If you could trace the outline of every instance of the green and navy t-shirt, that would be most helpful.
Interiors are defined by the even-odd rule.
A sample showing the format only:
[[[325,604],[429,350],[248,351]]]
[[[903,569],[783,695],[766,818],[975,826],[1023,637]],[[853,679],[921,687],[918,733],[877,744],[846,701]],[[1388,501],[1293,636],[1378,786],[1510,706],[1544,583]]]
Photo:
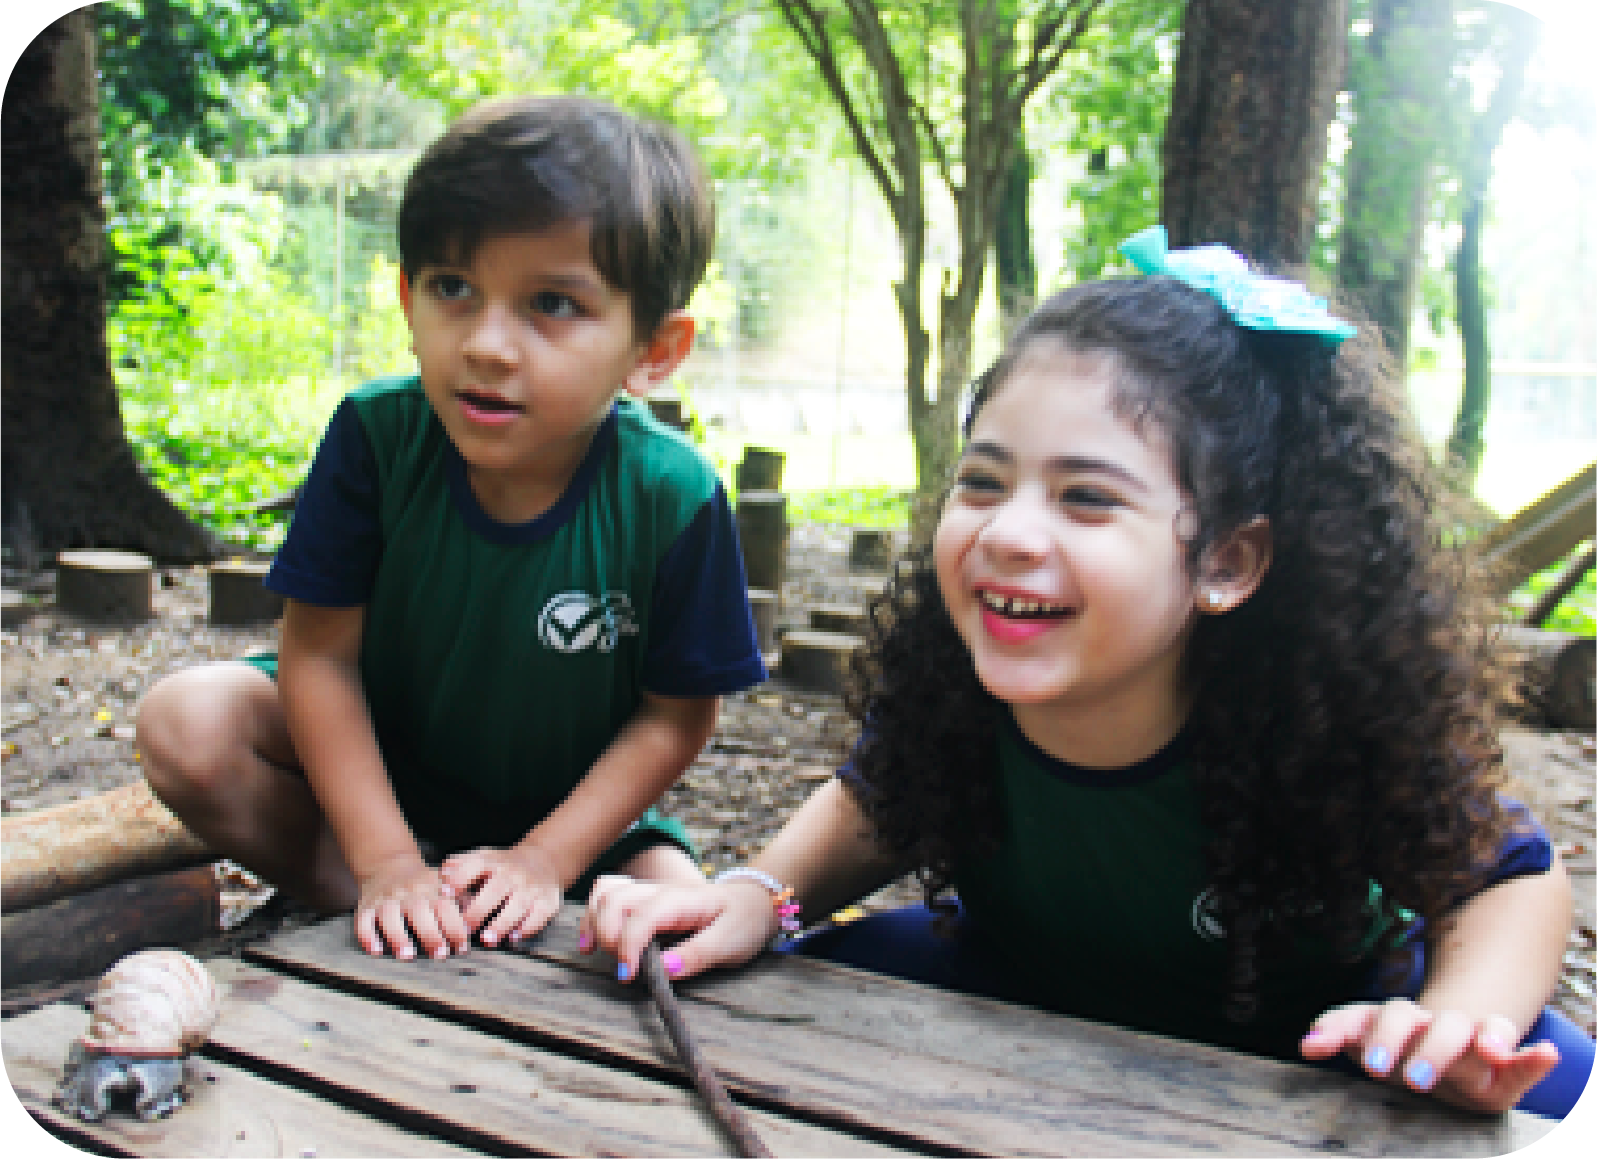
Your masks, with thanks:
[[[1029,742],[1006,712],[997,739],[1003,834],[993,854],[958,863],[953,879],[967,918],[967,933],[1000,957],[1031,1002],[1078,1016],[1279,1057],[1296,1057],[1296,1044],[1317,1015],[1370,989],[1373,964],[1368,952],[1383,928],[1376,918],[1380,887],[1371,886],[1371,924],[1363,955],[1349,962],[1319,938],[1298,938],[1286,960],[1273,962],[1260,974],[1258,1017],[1242,1024],[1224,1017],[1230,952],[1206,869],[1207,836],[1184,736],[1137,765],[1104,772],[1072,766],[1050,756]],[[1527,817],[1525,831],[1512,835],[1492,879],[1546,870],[1551,855],[1545,832]]]
[[[485,514],[468,483],[465,464],[431,409],[416,375],[375,381],[349,394],[334,414],[302,490],[292,525],[266,582],[272,590],[305,603],[334,607],[366,606],[360,666],[378,740],[393,784],[414,828],[446,848],[514,844],[568,794],[635,712],[645,691],[671,698],[728,693],[764,680],[732,513],[716,472],[685,439],[629,400],[619,401],[603,421],[564,494],[548,512],[525,524],[504,525]]]

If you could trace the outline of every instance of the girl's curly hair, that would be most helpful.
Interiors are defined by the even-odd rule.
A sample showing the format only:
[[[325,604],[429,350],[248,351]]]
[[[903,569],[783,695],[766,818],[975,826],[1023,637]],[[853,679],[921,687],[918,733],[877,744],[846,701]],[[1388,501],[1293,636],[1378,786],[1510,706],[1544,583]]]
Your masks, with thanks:
[[[1131,423],[1151,424],[1167,438],[1190,510],[1181,522],[1190,575],[1200,579],[1207,553],[1242,525],[1262,515],[1274,536],[1272,565],[1252,597],[1226,616],[1199,616],[1184,664],[1195,699],[1187,730],[1206,825],[1209,866],[1232,949],[1230,1013],[1245,1020],[1256,1005],[1258,976],[1295,933],[1318,931],[1350,957],[1371,929],[1370,882],[1380,882],[1389,951],[1400,933],[1399,906],[1425,919],[1428,940],[1441,936],[1449,909],[1480,879],[1508,824],[1495,796],[1502,778],[1494,715],[1503,684],[1491,656],[1490,618],[1467,584],[1466,563],[1428,458],[1409,428],[1378,343],[1360,335],[1334,349],[1313,336],[1245,331],[1210,296],[1166,276],[1093,282],[1054,295],[1022,325],[1003,356],[977,382],[964,432],[1021,360],[1058,348],[1113,357],[1115,406]],[[849,781],[885,844],[916,864],[929,903],[936,905],[958,862],[998,841],[994,731],[1004,709],[981,685],[940,597],[927,546],[901,560],[889,586],[870,606],[868,644],[857,652],[847,707],[862,727]]]

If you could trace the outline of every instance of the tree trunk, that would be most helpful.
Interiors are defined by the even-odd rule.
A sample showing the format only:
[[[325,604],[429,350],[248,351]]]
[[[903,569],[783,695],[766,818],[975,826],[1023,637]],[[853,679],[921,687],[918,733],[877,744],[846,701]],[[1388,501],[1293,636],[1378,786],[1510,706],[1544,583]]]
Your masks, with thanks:
[[[1163,147],[1162,217],[1174,246],[1222,243],[1268,265],[1300,266],[1307,262],[1330,120],[1343,76],[1346,51],[1347,0],[1188,0]]]
[[[34,568],[64,548],[123,547],[176,563],[215,558],[215,539],[181,512],[142,473],[126,438],[105,342],[104,220],[101,195],[93,10],[85,7],[63,17],[42,32],[22,53],[6,87],[0,125],[0,212],[3,216],[0,411],[4,411],[0,487],[4,494],[4,541],[19,566]]]
[[[1031,160],[1022,141],[1006,176],[999,204],[995,246],[998,297],[1002,330],[1006,339],[1034,306],[1037,293],[1037,273],[1029,215],[1029,197],[1033,173]]]
[[[1488,105],[1471,128],[1463,179],[1462,235],[1454,266],[1457,322],[1463,344],[1464,382],[1459,405],[1447,446],[1448,461],[1464,490],[1472,491],[1484,451],[1484,427],[1490,400],[1491,378],[1487,312],[1480,254],[1493,154],[1523,90],[1526,67],[1539,33],[1539,22],[1521,9],[1499,5],[1495,17],[1503,26],[1501,73]]]
[[[1447,88],[1454,43],[1452,0],[1378,0],[1373,4],[1371,31],[1353,69],[1354,129],[1345,167],[1345,188],[1338,271],[1341,288],[1358,302],[1379,328],[1398,368],[1405,368],[1417,273],[1435,164],[1446,135],[1437,122],[1447,104]]]

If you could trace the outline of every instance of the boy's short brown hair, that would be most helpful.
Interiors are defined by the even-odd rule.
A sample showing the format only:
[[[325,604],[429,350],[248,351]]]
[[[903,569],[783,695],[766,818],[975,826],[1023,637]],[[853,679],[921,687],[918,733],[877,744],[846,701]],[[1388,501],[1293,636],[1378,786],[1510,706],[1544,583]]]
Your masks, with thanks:
[[[640,120],[601,100],[579,96],[497,98],[472,107],[421,154],[407,181],[398,213],[398,239],[404,276],[411,279],[423,265],[467,263],[483,239],[508,233],[540,231],[571,220],[589,220],[594,266],[613,287],[630,295],[634,326],[640,337],[652,334],[667,313],[684,307],[703,275],[714,245],[714,210],[707,177],[692,148],[680,134],[666,125]]]

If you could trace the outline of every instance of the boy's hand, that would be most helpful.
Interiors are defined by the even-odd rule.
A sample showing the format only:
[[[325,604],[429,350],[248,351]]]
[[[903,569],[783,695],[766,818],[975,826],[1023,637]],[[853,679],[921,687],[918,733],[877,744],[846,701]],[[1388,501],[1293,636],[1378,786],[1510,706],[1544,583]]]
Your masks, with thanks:
[[[618,961],[618,976],[624,981],[637,976],[639,959],[650,940],[663,933],[692,934],[661,956],[671,977],[684,978],[716,966],[739,965],[753,958],[770,944],[780,928],[772,896],[760,885],[742,881],[691,886],[642,882],[621,875],[604,875],[595,882],[579,932],[579,950],[586,952],[598,948],[612,952]]]
[[[355,935],[366,952],[380,957],[389,948],[399,960],[409,960],[417,955],[411,933],[429,958],[444,958],[453,950],[465,950],[470,937],[451,887],[418,856],[393,859],[359,879],[360,893],[355,912]]]
[[[439,867],[444,882],[465,902],[463,917],[467,930],[478,935],[483,944],[492,947],[506,938],[517,942],[538,934],[554,917],[562,904],[563,892],[556,869],[537,849],[518,847],[514,849],[484,848],[450,856]]]
[[[1560,1058],[1556,1047],[1547,1041],[1516,1049],[1519,1034],[1507,1018],[1493,1017],[1477,1022],[1457,1009],[1433,1012],[1404,998],[1380,1003],[1358,1003],[1334,1008],[1318,1017],[1299,1047],[1306,1058],[1320,1061],[1343,1050],[1375,1078],[1393,1081],[1472,1110],[1494,1113],[1512,1109],[1530,1088],[1552,1070]]]

